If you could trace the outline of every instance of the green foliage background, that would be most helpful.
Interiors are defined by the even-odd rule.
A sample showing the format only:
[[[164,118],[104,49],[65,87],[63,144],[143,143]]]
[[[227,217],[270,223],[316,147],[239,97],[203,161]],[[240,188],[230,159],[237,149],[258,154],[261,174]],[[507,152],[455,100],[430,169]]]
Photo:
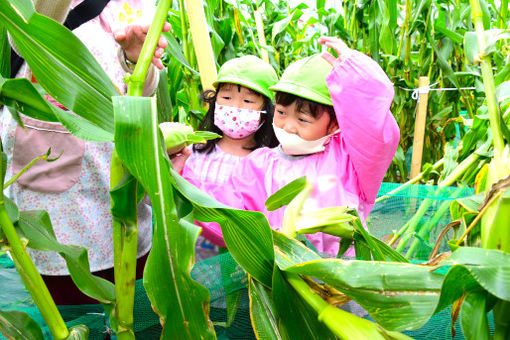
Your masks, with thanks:
[[[289,63],[306,56],[322,51],[316,40],[322,35],[339,36],[351,47],[369,55],[377,61],[395,84],[395,98],[391,109],[401,129],[401,143],[385,180],[391,182],[403,182],[407,179],[409,158],[413,140],[415,107],[417,103],[412,97],[412,92],[403,89],[417,89],[419,76],[428,76],[434,88],[476,87],[476,90],[430,91],[424,150],[423,163],[434,163],[442,158],[449,144],[456,143],[465,134],[466,119],[474,118],[484,99],[483,86],[478,66],[468,60],[475,53],[476,41],[465,52],[464,39],[465,32],[473,31],[469,1],[465,0],[434,1],[430,0],[377,0],[335,1],[336,8],[327,8],[324,1],[315,1],[313,8],[302,2],[292,8],[288,2],[271,0],[258,1],[237,0],[205,0],[204,6],[217,68],[229,59],[248,54],[260,55],[262,49],[267,50],[271,64],[280,76]],[[168,19],[172,26],[171,42],[164,60],[168,68],[168,85],[173,107],[173,119],[177,121],[187,121],[196,127],[204,111],[197,99],[201,89],[187,21],[180,9],[184,1],[174,2]],[[482,1],[485,29],[503,29],[507,27],[508,1]],[[492,57],[496,71],[496,86],[510,79],[509,49],[507,43],[499,42]],[[254,13],[257,9],[261,12],[267,45],[262,47],[258,42]]]

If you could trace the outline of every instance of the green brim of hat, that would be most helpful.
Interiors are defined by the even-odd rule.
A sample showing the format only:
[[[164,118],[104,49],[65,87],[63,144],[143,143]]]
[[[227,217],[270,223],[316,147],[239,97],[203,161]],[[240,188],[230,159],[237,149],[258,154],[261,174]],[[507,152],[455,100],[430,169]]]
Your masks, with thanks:
[[[219,83],[230,83],[240,85],[262,94],[272,100],[274,100],[274,92],[273,92],[266,88],[266,89],[263,88],[257,84],[246,79],[243,79],[235,77],[222,77],[213,82],[213,85],[216,89]]]
[[[298,85],[291,82],[285,81],[280,80],[278,83],[270,87],[269,86],[269,90],[283,92],[292,94],[324,105],[333,106],[333,104],[330,95],[326,96],[310,88],[305,88],[301,85]]]

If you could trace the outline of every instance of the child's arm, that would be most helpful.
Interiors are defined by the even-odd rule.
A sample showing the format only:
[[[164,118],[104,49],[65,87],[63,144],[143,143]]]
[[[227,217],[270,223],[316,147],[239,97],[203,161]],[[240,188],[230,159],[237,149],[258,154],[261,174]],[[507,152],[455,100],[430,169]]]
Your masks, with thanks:
[[[348,49],[339,38],[322,38],[319,42],[335,49],[339,54],[339,58],[335,59],[329,54],[323,57],[333,64],[334,68],[326,80],[332,99],[340,130],[341,141],[344,145],[358,177],[358,183],[365,201],[371,203],[375,200],[381,183],[397,148],[400,135],[398,126],[390,110],[394,94],[394,89],[392,84],[385,73],[375,61],[360,52]]]

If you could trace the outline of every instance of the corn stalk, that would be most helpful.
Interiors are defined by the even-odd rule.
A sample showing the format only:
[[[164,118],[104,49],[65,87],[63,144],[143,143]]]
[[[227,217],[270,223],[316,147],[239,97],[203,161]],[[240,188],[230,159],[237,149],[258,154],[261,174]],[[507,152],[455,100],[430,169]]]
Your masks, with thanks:
[[[134,339],[133,322],[133,315],[136,273],[138,232],[137,223],[137,192],[140,187],[137,182],[128,192],[130,205],[133,212],[132,216],[116,216],[113,211],[114,268],[116,301],[115,319],[112,323],[116,331],[118,339]],[[147,34],[146,40],[143,46],[137,63],[132,75],[127,76],[128,96],[142,96],[146,76],[150,65],[171,4],[171,0],[162,0],[159,4],[152,23]],[[111,188],[117,188],[129,174],[122,164],[114,149],[110,170]],[[114,199],[111,206],[114,207]]]
[[[482,75],[488,107],[489,119],[493,137],[494,149],[494,157],[489,166],[487,182],[487,189],[510,174],[510,161],[509,146],[505,144],[502,127],[505,122],[501,117],[498,102],[496,96],[495,85],[490,56],[484,53],[486,46],[486,40],[482,17],[482,13],[479,0],[470,0],[472,12],[472,18],[477,36],[480,54],[480,60]],[[508,231],[508,212],[510,208],[510,198],[504,197],[509,195],[502,194],[500,198],[494,201],[487,210],[482,218],[481,227],[482,247],[490,249],[497,249],[510,253],[510,234]],[[510,338],[510,323],[507,318],[510,312],[510,303],[499,299],[494,308],[495,328],[494,339],[499,340]],[[505,0],[502,5],[507,5]]]
[[[42,316],[55,339],[66,339],[69,335],[69,331],[50,294],[42,278],[26,250],[24,242],[19,237],[11,220],[8,215],[5,205],[3,190],[3,177],[0,183],[0,225],[7,239],[9,246],[9,250],[18,271],[35,304],[38,308]],[[3,174],[3,162],[0,162],[0,174]]]

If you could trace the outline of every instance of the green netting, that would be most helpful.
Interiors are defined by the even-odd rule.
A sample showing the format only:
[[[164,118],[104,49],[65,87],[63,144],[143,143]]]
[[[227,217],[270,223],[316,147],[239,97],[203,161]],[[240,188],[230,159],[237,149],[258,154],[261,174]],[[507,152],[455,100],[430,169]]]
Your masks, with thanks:
[[[404,190],[375,205],[368,219],[371,233],[379,238],[397,231],[410,220],[426,199],[429,206],[421,218],[417,219],[417,230],[431,223],[431,231],[424,237],[419,237],[421,247],[415,259],[422,259],[428,256],[438,233],[450,222],[449,205],[453,199],[472,195],[474,190],[467,188],[440,188],[433,186],[413,185]],[[192,270],[192,277],[209,289],[211,296],[210,318],[214,322],[218,339],[254,339],[249,313],[249,303],[246,285],[246,275],[229,254],[225,253],[197,263]],[[0,309],[12,308],[25,310],[44,327],[44,322],[34,307],[30,307],[31,301],[11,263],[6,256],[0,256],[0,283],[0,294],[10,287],[9,295],[0,295]],[[59,308],[69,326],[84,323],[91,329],[90,339],[105,339],[111,331],[108,326],[108,320],[99,304],[85,306],[64,306]],[[158,339],[161,332],[158,316],[153,312],[140,279],[136,284],[134,326],[137,339]],[[403,332],[416,339],[452,339],[452,324],[449,309],[445,309],[431,318],[425,326],[417,330]],[[382,196],[399,186],[399,184],[383,183],[378,196]],[[464,339],[458,320],[454,326],[456,334],[453,339]],[[490,313],[489,323],[491,328],[495,327]],[[446,250],[446,241],[451,235],[443,242],[442,249]],[[49,332],[45,328],[45,334],[50,338]]]
[[[473,195],[475,191],[471,188],[443,187],[424,185],[412,185],[401,191],[391,195],[387,193],[398,188],[400,184],[390,183],[383,183],[379,191],[378,198],[387,194],[388,198],[376,204],[368,218],[370,234],[383,239],[400,229],[414,218],[416,231],[425,230],[429,231],[422,235],[418,233],[414,234],[404,251],[407,251],[413,240],[417,240],[419,244],[417,253],[410,258],[423,260],[427,259],[439,235],[451,220],[449,208],[451,202],[456,199]],[[453,231],[449,231],[441,243],[440,251],[445,251],[449,250],[447,243],[452,237]],[[423,214],[420,218],[414,217],[420,209]]]

